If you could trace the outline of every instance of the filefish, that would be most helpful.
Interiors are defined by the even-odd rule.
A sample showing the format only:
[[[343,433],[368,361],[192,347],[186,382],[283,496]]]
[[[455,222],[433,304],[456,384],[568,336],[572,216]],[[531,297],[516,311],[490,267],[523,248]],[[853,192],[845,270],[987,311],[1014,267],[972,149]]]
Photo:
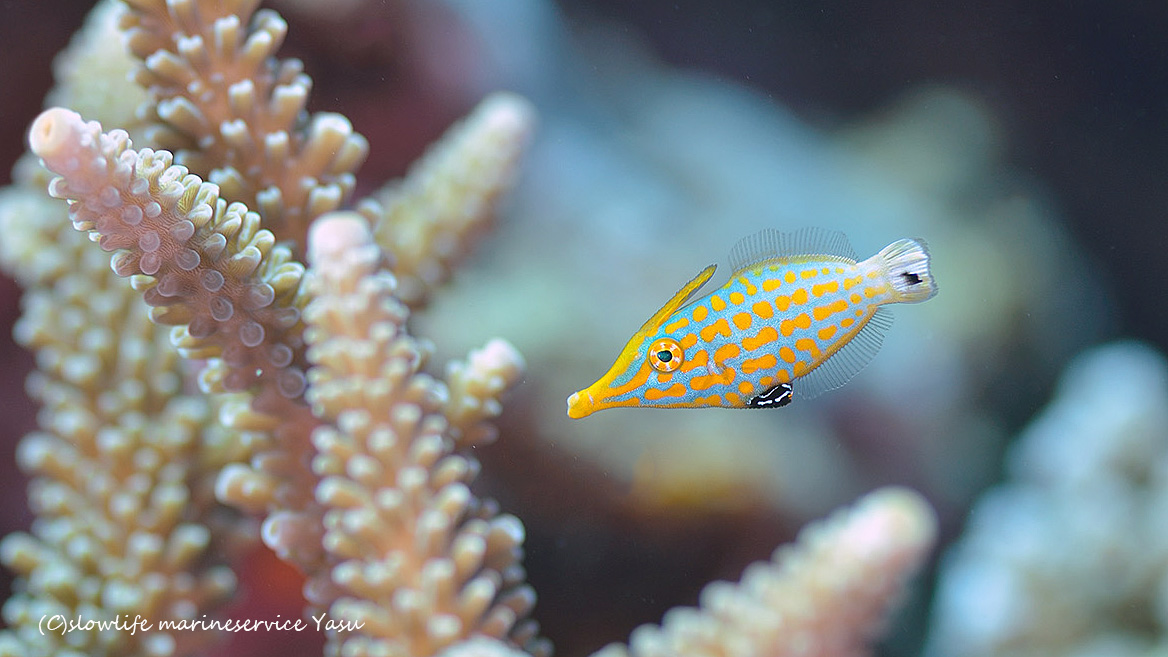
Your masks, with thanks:
[[[873,358],[891,321],[886,304],[924,302],[935,295],[938,289],[930,270],[929,253],[922,239],[898,239],[868,259],[859,262],[844,233],[807,228],[792,234],[768,229],[742,239],[731,251],[730,264],[734,272],[725,286],[688,304],[689,299],[713,276],[716,265],[706,267],[636,331],[606,374],[593,384],[567,398],[569,418],[581,418],[600,410],[618,407],[685,407],[772,408],[787,405],[794,398],[809,398],[843,385]]]

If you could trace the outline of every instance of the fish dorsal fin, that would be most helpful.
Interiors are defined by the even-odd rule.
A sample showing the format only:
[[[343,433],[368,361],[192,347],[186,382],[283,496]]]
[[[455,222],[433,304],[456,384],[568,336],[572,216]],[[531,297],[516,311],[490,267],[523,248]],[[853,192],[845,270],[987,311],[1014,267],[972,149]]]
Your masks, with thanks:
[[[820,228],[810,227],[800,229],[794,232],[783,232],[773,229],[765,229],[740,239],[730,252],[730,266],[735,273],[767,261],[789,259],[798,256],[824,255],[843,259],[854,263],[858,259],[845,233]]]
[[[711,278],[716,269],[716,265],[709,265],[683,287],[648,320],[641,326],[641,332],[654,331],[671,315],[678,309],[699,289]]]
[[[834,354],[812,371],[793,382],[794,394],[798,399],[809,399],[844,385],[869,363],[880,349],[885,334],[892,323],[893,316],[887,309],[879,308],[863,328]]]

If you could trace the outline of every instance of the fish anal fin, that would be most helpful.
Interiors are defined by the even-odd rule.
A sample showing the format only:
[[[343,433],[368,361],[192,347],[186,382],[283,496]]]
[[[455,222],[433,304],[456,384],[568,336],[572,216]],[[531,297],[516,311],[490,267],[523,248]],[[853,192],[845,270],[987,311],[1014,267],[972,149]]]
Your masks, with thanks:
[[[892,314],[884,308],[879,308],[853,338],[848,341],[825,361],[798,380],[797,394],[800,399],[809,399],[844,385],[868,364],[879,350],[885,334],[892,323]]]

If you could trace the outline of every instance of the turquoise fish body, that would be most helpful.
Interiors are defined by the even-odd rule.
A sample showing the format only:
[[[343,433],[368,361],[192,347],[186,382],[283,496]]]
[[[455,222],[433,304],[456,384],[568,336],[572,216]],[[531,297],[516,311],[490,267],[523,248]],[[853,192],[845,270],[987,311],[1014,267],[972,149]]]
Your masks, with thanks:
[[[567,414],[576,419],[608,407],[755,407],[782,406],[793,396],[811,397],[845,383],[873,357],[891,320],[882,305],[920,302],[932,297],[937,289],[929,268],[929,255],[921,240],[900,239],[866,260],[857,261],[843,234],[810,229],[790,234],[766,230],[740,241],[730,256],[734,273],[723,287],[686,305],[687,299],[712,277],[715,267],[710,265],[684,287],[635,333],[606,375],[591,386],[570,396]]]

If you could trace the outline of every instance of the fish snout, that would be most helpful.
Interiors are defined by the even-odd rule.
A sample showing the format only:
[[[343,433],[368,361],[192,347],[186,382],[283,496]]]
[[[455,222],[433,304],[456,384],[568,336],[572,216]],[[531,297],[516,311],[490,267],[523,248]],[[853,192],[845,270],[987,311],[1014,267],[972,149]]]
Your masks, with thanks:
[[[567,402],[568,407],[567,414],[570,418],[579,419],[591,414],[595,409],[593,397],[589,391],[581,391],[572,394],[568,397]]]

